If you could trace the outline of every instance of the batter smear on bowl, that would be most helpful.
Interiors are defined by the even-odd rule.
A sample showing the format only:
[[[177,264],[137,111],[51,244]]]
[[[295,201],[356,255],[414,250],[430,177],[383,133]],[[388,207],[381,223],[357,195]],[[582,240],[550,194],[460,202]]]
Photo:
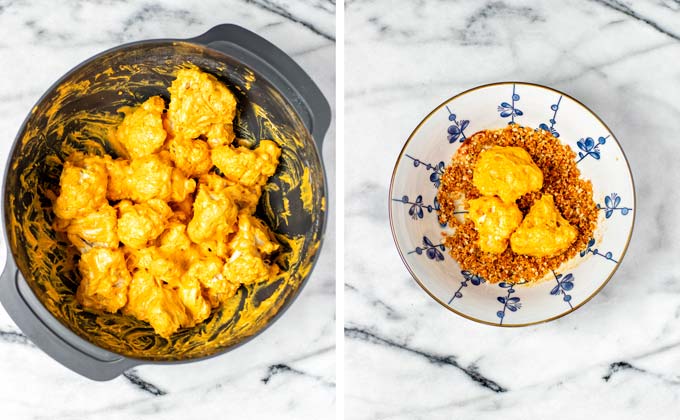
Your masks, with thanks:
[[[481,131],[468,138],[453,157],[442,176],[437,198],[440,205],[439,220],[451,228],[452,232],[444,234],[444,244],[463,270],[468,270],[494,284],[501,281],[514,283],[535,282],[585,248],[595,229],[598,213],[593,197],[591,182],[581,178],[574,152],[546,131],[522,127],[514,124],[502,129]]]

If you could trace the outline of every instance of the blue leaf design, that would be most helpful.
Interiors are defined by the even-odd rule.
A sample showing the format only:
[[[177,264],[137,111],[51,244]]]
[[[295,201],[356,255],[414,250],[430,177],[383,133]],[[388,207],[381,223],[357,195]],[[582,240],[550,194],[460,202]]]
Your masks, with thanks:
[[[500,297],[497,297],[497,300],[502,304],[506,304],[506,298],[502,296],[498,296]]]
[[[621,214],[625,216],[626,215],[628,214],[629,210],[628,208],[622,208],[621,210]]]
[[[468,126],[470,122],[469,120],[461,120],[460,123],[460,128],[461,132],[465,130]]]
[[[523,114],[523,113],[520,109],[516,108],[515,109],[515,115],[518,116],[522,116]]]
[[[498,311],[496,315],[497,315],[498,318],[503,319],[504,315],[504,312],[502,311]]]
[[[605,206],[608,208],[615,207],[613,206],[612,205],[612,200],[610,196],[606,196],[604,200],[605,202]]]
[[[429,259],[433,260],[437,257],[437,253],[436,249],[432,248],[428,248],[430,249],[427,249],[426,254]]]
[[[458,136],[461,132],[461,130],[458,126],[454,125],[450,125],[448,129],[448,133],[454,135]]]
[[[434,246],[430,239],[426,236],[424,236],[423,239],[423,243],[428,246]]]
[[[618,207],[620,205],[621,201],[621,197],[615,194],[612,194],[613,202],[614,200],[614,206],[612,207]]]
[[[501,112],[500,116],[504,118],[509,117],[511,114],[512,116],[512,111],[505,111]]]
[[[593,157],[594,158],[597,160],[601,159],[600,158],[600,152],[596,150],[595,151],[591,151],[590,153]]]
[[[500,105],[501,107],[509,109],[512,108],[511,104],[507,102],[502,102]]]
[[[558,283],[558,285],[551,289],[550,294],[553,295],[557,295],[560,291],[560,286]]]
[[[608,210],[605,212],[605,216],[607,219],[610,218],[613,213],[613,210]]]
[[[587,137],[585,140],[585,144],[586,150],[589,150],[593,148],[594,146],[594,141],[591,137]]]

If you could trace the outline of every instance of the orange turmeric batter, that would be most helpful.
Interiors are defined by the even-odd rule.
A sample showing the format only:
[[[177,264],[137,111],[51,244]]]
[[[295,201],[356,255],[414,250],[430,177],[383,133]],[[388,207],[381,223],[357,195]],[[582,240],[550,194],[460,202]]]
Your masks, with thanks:
[[[92,311],[121,312],[149,323],[160,336],[168,337],[180,328],[194,326],[208,318],[212,310],[236,294],[240,285],[268,281],[278,275],[279,267],[269,261],[280,246],[266,224],[253,215],[264,185],[276,170],[281,152],[277,143],[263,139],[254,150],[232,144],[234,139],[233,124],[237,103],[233,94],[214,77],[195,68],[179,70],[169,90],[171,99],[166,113],[163,98],[153,96],[127,115],[114,134],[127,153],[124,157],[72,155],[65,162],[60,181],[60,193],[54,202],[55,228],[64,232],[81,253],[79,268],[81,279],[76,296],[80,304]]]

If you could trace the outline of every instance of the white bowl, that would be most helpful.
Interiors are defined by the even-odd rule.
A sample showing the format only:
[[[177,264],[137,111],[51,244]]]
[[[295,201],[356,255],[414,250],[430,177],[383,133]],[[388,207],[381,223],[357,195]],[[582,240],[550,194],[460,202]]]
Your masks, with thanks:
[[[524,326],[556,319],[577,309],[593,297],[609,281],[625,254],[632,232],[635,213],[635,192],[629,165],[619,144],[610,129],[587,107],[564,93],[539,85],[517,82],[505,82],[476,87],[453,97],[428,114],[412,133],[402,150],[395,165],[390,188],[390,221],[394,239],[404,264],[421,287],[441,305],[466,318],[483,323],[500,326]],[[506,282],[491,284],[468,272],[464,272],[443,246],[441,233],[445,228],[438,223],[436,195],[440,176],[453,155],[468,136],[480,130],[501,128],[510,123],[551,131],[561,142],[570,146],[576,153],[581,176],[593,183],[593,198],[600,209],[596,231],[587,248],[546,276],[543,281],[530,285],[516,285]]]

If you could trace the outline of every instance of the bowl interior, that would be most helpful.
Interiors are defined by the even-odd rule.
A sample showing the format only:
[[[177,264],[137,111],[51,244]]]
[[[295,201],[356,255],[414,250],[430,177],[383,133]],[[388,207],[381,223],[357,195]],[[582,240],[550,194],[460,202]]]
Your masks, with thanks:
[[[325,197],[323,168],[310,135],[288,102],[277,89],[257,74],[227,56],[194,44],[178,42],[148,42],[121,47],[104,53],[83,64],[65,76],[35,106],[19,134],[10,158],[4,193],[5,219],[11,253],[27,282],[47,309],[67,327],[89,341],[105,349],[131,357],[150,360],[182,360],[213,355],[245,340],[263,329],[292,299],[310,272],[318,249],[323,226]],[[59,178],[65,158],[74,151],[118,153],[107,140],[110,130],[121,121],[120,107],[137,105],[155,94],[168,99],[167,89],[178,69],[190,62],[216,76],[230,87],[237,97],[239,105],[236,121],[236,136],[255,144],[261,139],[273,139],[283,148],[280,166],[266,187],[258,208],[258,215],[263,218],[279,237],[283,250],[277,260],[283,272],[275,281],[241,288],[235,297],[218,309],[203,323],[193,328],[180,330],[169,339],[160,338],[146,323],[118,314],[94,314],[83,310],[73,297],[79,280],[76,268],[77,254],[66,238],[53,230],[52,203],[47,197],[58,192]]]
[[[435,299],[458,314],[480,322],[496,325],[517,326],[550,320],[570,312],[590,299],[611,277],[625,253],[633,228],[635,201],[633,182],[628,163],[615,137],[597,116],[573,98],[552,89],[536,85],[510,82],[483,86],[463,93],[445,102],[424,119],[409,138],[396,164],[390,191],[390,216],[394,238],[404,263],[418,283]],[[535,285],[490,284],[470,273],[464,272],[443,246],[441,233],[448,228],[439,224],[437,217],[438,204],[435,199],[440,177],[453,155],[467,137],[480,130],[501,128],[510,123],[549,130],[563,143],[569,145],[576,154],[581,176],[593,183],[593,198],[600,208],[597,229],[587,248]]]

